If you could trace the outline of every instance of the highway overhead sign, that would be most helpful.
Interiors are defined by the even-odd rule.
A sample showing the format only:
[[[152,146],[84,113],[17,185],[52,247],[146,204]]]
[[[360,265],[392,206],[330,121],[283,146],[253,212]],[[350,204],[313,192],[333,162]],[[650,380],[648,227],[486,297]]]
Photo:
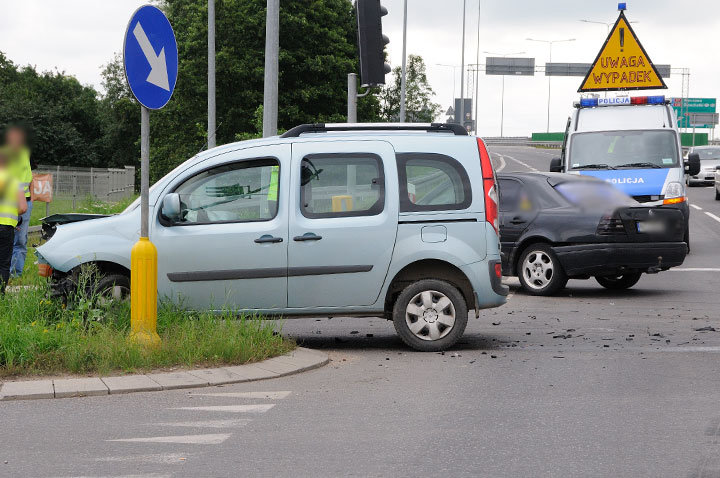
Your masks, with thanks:
[[[165,106],[171,97],[176,83],[178,71],[178,50],[173,30],[167,18],[159,8],[149,5],[145,5],[136,10],[128,24],[125,36],[123,52],[126,77],[129,85],[136,99],[144,106],[150,109],[159,109]]]
[[[582,92],[657,89],[667,89],[665,83],[636,36],[622,10],[620,15],[578,91]]]

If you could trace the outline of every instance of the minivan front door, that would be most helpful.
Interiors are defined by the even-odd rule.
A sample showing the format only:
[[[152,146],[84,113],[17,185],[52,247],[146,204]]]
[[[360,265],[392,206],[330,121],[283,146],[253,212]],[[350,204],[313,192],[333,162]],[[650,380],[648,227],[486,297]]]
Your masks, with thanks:
[[[292,147],[291,195],[288,253],[288,308],[367,306],[375,303],[383,286],[392,255],[396,237],[399,206],[397,172],[394,149],[387,141],[296,142]]]
[[[179,194],[181,205],[181,216],[171,221],[160,217],[153,230],[152,239],[158,249],[158,287],[160,296],[169,296],[183,304],[197,309],[268,310],[283,309],[287,304],[288,197],[286,193],[290,174],[287,167],[290,159],[290,145],[285,144],[240,150],[223,154],[220,161],[213,159],[211,166],[196,169],[168,191]]]

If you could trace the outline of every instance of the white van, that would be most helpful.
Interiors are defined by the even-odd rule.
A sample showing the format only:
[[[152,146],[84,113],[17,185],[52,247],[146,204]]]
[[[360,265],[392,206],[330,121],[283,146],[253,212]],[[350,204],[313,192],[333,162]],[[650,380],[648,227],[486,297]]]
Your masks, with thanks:
[[[608,181],[644,205],[650,207],[667,207],[681,209],[685,223],[685,241],[689,246],[689,210],[685,186],[685,174],[696,175],[700,168],[699,158],[693,155],[684,161],[682,157],[681,141],[674,112],[664,96],[631,96],[610,98],[584,98],[575,105],[576,109],[569,118],[560,158],[552,159],[550,171],[574,173],[593,176]]]

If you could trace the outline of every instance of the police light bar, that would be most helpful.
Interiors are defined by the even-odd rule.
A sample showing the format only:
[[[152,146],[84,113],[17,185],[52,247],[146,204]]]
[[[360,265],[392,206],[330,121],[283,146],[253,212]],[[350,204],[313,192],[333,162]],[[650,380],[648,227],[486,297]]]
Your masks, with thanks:
[[[640,97],[626,97],[604,98],[584,98],[580,99],[579,108],[585,108],[603,106],[635,105],[658,105],[665,104],[666,101],[665,96],[642,96]]]

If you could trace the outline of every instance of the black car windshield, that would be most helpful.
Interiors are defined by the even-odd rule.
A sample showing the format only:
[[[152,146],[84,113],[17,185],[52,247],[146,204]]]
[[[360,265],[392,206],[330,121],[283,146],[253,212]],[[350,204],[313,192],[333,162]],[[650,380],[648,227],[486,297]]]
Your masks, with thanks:
[[[555,189],[567,200],[574,205],[586,210],[594,210],[596,209],[609,210],[624,206],[630,206],[637,205],[636,201],[609,183],[601,181],[568,181],[555,186]]]
[[[671,131],[636,130],[638,131],[616,131],[577,133],[572,136],[569,153],[570,162],[570,169],[582,169],[587,166],[602,164],[607,165],[606,169],[625,168],[641,169],[646,168],[666,168],[678,166],[678,157],[676,135]]]

